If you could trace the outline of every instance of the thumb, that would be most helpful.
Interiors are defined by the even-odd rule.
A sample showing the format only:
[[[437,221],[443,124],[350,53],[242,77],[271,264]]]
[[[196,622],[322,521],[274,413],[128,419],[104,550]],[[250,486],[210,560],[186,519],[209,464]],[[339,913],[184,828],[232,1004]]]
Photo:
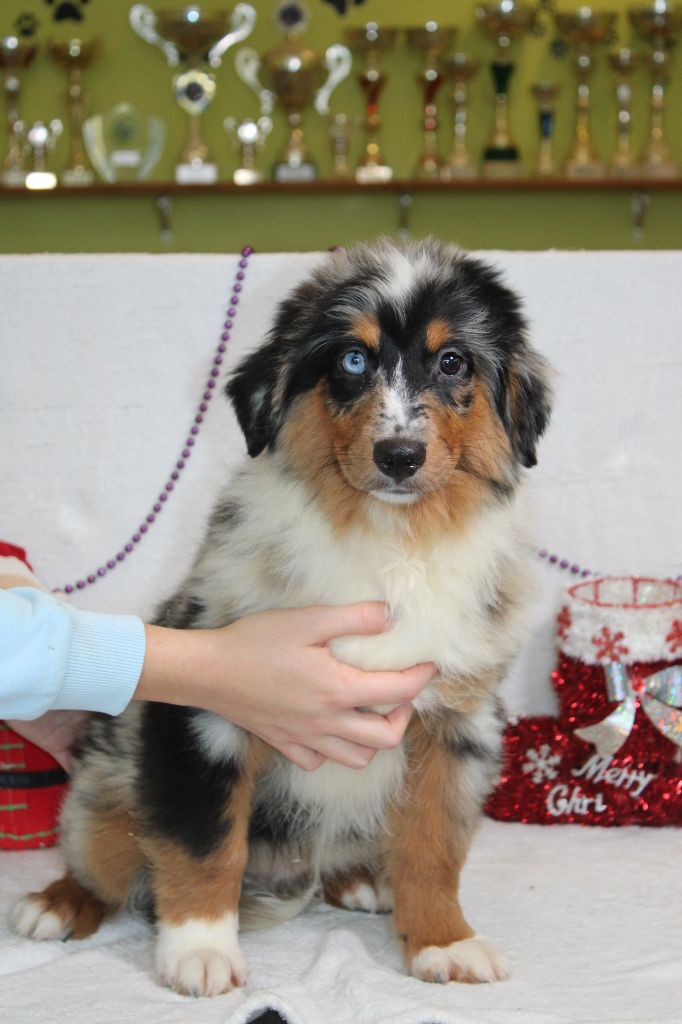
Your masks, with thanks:
[[[309,640],[313,643],[321,644],[338,637],[350,635],[363,635],[378,634],[384,631],[389,625],[387,604],[378,601],[338,606],[316,606],[305,610],[309,615]]]

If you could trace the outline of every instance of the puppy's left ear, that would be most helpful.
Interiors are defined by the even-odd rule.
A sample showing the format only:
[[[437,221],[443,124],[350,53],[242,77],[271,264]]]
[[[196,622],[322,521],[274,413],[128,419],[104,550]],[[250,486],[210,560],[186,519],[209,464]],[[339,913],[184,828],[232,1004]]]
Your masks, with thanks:
[[[280,369],[280,347],[276,341],[271,341],[251,354],[238,365],[225,389],[225,393],[232,403],[242,430],[246,439],[248,454],[252,457],[259,455],[265,447],[274,441],[278,430],[278,419],[274,407],[274,393]]]
[[[551,408],[550,366],[545,358],[525,344],[513,354],[507,382],[505,412],[503,419],[516,457],[523,466],[530,468],[537,463],[536,451],[538,441],[549,423]]]

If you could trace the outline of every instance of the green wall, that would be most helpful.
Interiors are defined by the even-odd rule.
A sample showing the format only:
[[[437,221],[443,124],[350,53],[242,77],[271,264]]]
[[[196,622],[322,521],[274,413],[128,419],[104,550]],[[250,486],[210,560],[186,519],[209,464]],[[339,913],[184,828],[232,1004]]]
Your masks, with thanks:
[[[398,229],[398,195],[394,193],[252,194],[198,194],[172,195],[172,244],[161,244],[154,195],[43,195],[0,196],[0,251],[229,251],[248,241],[261,250],[316,249]],[[682,191],[652,192],[641,239],[633,238],[630,192],[454,191],[414,194],[409,226],[415,236],[430,233],[473,247],[496,248],[584,247],[589,248],[682,248]],[[40,22],[36,41],[80,35],[101,39],[101,56],[86,73],[90,111],[105,111],[124,99],[166,120],[168,135],[163,158],[153,178],[171,180],[187,121],[171,96],[171,74],[160,51],[139,40],[128,26],[129,0],[87,0],[84,23],[52,22],[53,7],[43,0],[1,0],[0,34],[9,34],[19,13],[34,12]],[[342,37],[343,26],[372,20],[405,27],[431,18],[460,27],[457,47],[488,61],[495,47],[473,23],[474,0],[368,0],[341,18],[328,3],[306,0],[312,16],[307,39],[322,48]],[[517,69],[512,88],[512,129],[530,171],[537,149],[536,112],[528,86],[543,77],[562,83],[557,119],[556,152],[565,155],[572,134],[575,81],[570,57],[556,58],[549,48],[555,35],[550,16],[542,15],[548,30],[544,37],[526,39],[515,47]],[[384,152],[399,178],[409,178],[420,146],[420,97],[414,78],[420,59],[401,41],[384,62],[389,79],[382,101]],[[236,162],[221,124],[225,115],[256,115],[257,100],[235,76],[231,50],[217,73],[218,95],[205,117],[205,133],[224,178],[229,179]],[[23,78],[22,113],[27,120],[65,117],[65,76],[42,51]],[[601,154],[608,159],[615,146],[614,76],[602,58],[593,78],[593,132]],[[473,153],[480,153],[490,134],[493,95],[486,67],[472,84],[470,143]],[[669,91],[668,132],[678,157],[682,160],[682,61],[678,57]],[[259,21],[247,44],[263,52],[279,40],[273,17],[277,3],[255,1]],[[641,147],[647,128],[648,80],[644,70],[636,74],[633,113],[635,145]],[[331,156],[323,124],[312,111],[307,118],[306,135],[323,175],[331,169]],[[332,112],[362,113],[362,96],[352,75],[332,97]],[[633,41],[624,2],[603,0],[599,8],[619,11],[618,45]],[[446,86],[441,93],[441,152],[446,152],[453,140]],[[281,113],[262,159],[265,166],[273,162],[285,135]],[[67,143],[61,140],[50,162],[57,172],[67,161]],[[560,9],[575,9],[579,4],[565,0]],[[353,155],[360,151],[361,137],[357,135]]]

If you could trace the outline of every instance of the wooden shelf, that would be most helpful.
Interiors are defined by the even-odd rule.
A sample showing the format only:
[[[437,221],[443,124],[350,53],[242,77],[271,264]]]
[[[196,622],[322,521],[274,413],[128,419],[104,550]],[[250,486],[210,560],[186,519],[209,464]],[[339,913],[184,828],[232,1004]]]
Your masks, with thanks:
[[[99,183],[85,187],[69,187],[61,186],[47,190],[0,187],[0,198],[17,198],[29,196],[126,196],[250,194],[294,194],[317,195],[330,193],[360,195],[374,193],[537,192],[682,192],[682,178],[670,179],[642,178],[616,178],[573,180],[558,178],[547,179],[526,177],[514,179],[461,179],[449,182],[416,180],[399,180],[373,185],[359,184],[353,181],[322,180],[306,183],[282,183],[271,181],[249,186],[241,186],[225,181],[210,185],[180,185],[173,181],[163,181],[105,184]]]

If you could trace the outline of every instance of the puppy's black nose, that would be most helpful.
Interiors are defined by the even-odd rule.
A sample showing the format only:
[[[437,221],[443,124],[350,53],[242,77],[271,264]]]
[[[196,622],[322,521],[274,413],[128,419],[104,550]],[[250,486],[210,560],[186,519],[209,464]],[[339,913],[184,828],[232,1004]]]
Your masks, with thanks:
[[[391,440],[380,441],[375,445],[373,454],[375,463],[382,472],[397,482],[415,474],[423,464],[426,458],[426,447],[423,443],[403,440]]]

